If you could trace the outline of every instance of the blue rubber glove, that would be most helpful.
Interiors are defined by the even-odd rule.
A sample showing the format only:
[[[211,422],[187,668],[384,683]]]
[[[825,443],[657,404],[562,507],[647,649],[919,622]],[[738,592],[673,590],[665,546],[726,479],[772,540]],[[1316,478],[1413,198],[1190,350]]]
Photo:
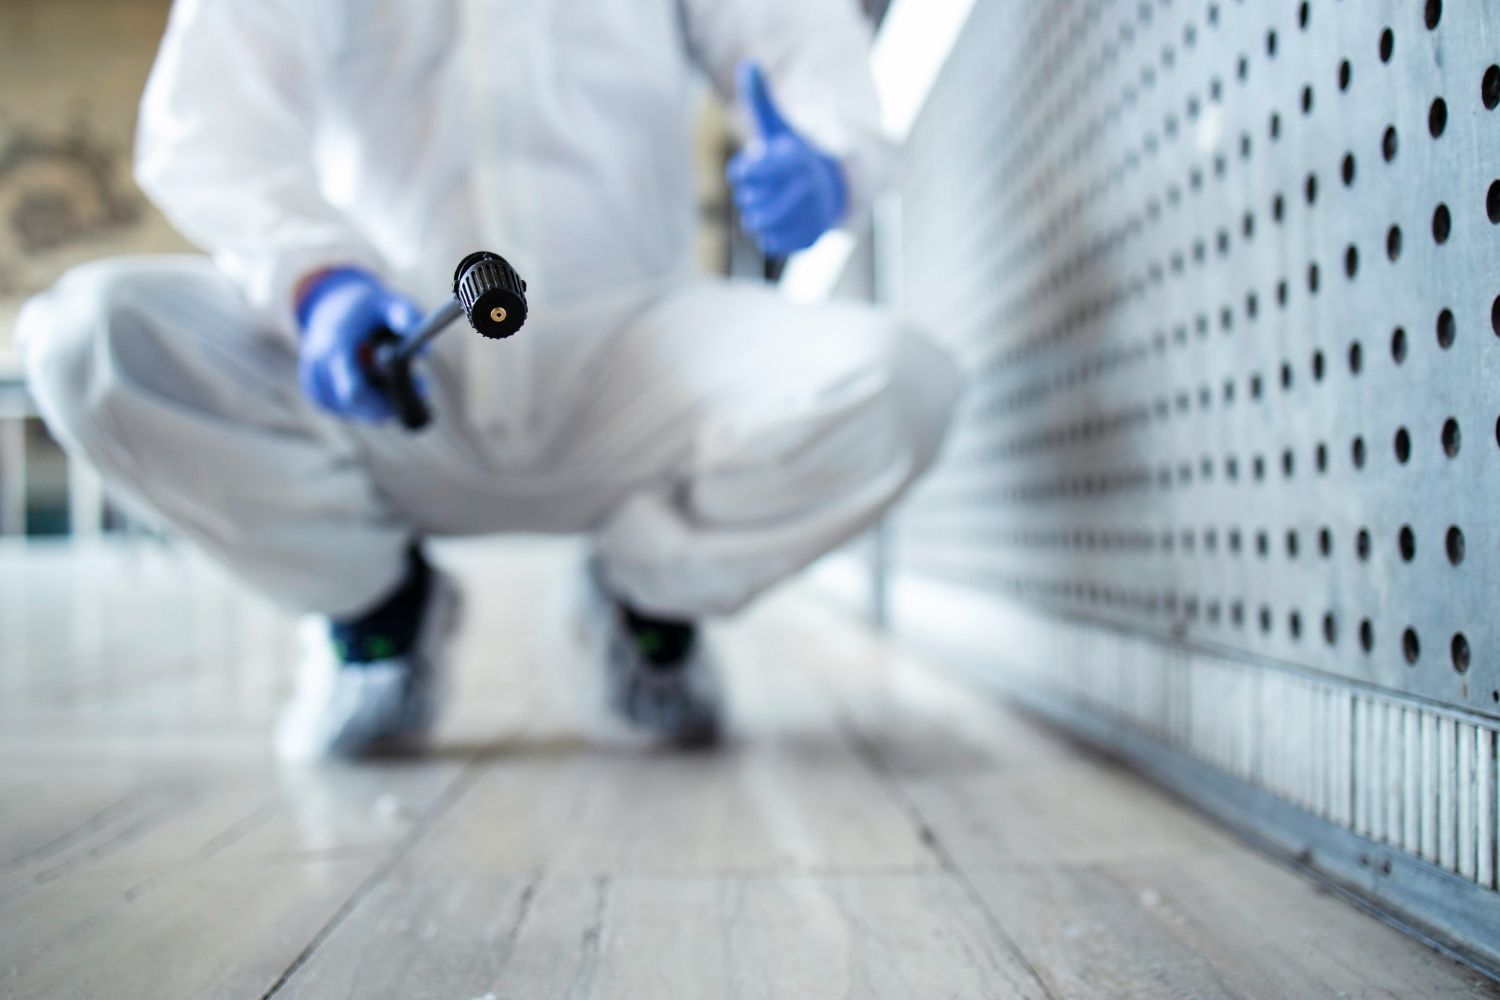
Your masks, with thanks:
[[[299,360],[299,381],[305,394],[317,405],[342,417],[376,423],[394,418],[395,412],[389,400],[370,380],[360,357],[368,339],[383,326],[402,334],[420,322],[421,312],[413,300],[385,288],[375,276],[355,268],[336,268],[319,275],[301,295],[296,314],[303,332]]]
[[[840,162],[811,145],[786,122],[773,101],[761,66],[746,60],[737,69],[737,83],[740,99],[758,134],[730,162],[727,175],[744,226],[767,255],[782,256],[812,245],[822,234],[839,223],[847,210],[847,186]]]

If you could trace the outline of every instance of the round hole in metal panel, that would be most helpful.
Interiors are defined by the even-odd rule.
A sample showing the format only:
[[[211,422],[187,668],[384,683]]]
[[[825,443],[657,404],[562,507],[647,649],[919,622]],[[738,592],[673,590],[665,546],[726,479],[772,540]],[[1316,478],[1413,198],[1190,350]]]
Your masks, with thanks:
[[[1435,29],[1439,24],[1442,14],[1442,5],[1441,0],[1426,0],[1424,15],[1424,22],[1429,30]]]
[[[1461,430],[1457,420],[1450,417],[1444,423],[1441,433],[1441,442],[1445,455],[1450,458],[1455,458],[1459,453],[1461,446]]]
[[[1460,632],[1453,636],[1450,643],[1450,656],[1452,665],[1455,671],[1461,674],[1469,670],[1471,663],[1471,651],[1469,643],[1465,635]]]
[[[1373,649],[1375,640],[1373,622],[1368,618],[1363,618],[1359,626],[1360,644],[1361,648],[1364,653],[1369,654]]]
[[[1445,307],[1439,314],[1435,326],[1435,333],[1437,341],[1440,347],[1446,350],[1452,346],[1456,338],[1456,322],[1453,312]]]
[[[1432,221],[1432,231],[1435,242],[1440,245],[1445,244],[1451,233],[1452,221],[1451,212],[1446,204],[1440,203],[1435,208]]]
[[[1458,526],[1454,525],[1448,528],[1445,537],[1445,551],[1451,565],[1456,566],[1460,565],[1464,560],[1466,543],[1463,531]]]
[[[1416,553],[1416,539],[1414,530],[1408,525],[1403,525],[1398,532],[1398,550],[1403,561],[1410,562],[1414,560]]]
[[[1402,248],[1402,233],[1399,225],[1392,225],[1387,233],[1386,246],[1388,258],[1393,262],[1399,259]]]
[[[1399,427],[1394,438],[1394,450],[1397,461],[1401,464],[1406,464],[1410,458],[1411,448],[1411,441],[1409,431],[1404,427]]]
[[[1500,103],[1500,65],[1492,64],[1484,72],[1481,83],[1481,96],[1484,107],[1491,110],[1495,109]]]
[[[1382,62],[1389,62],[1393,54],[1394,48],[1394,34],[1390,28],[1386,27],[1381,33],[1379,41],[1379,55]]]
[[[1403,631],[1402,644],[1403,654],[1408,664],[1415,665],[1420,656],[1420,639],[1414,628],[1408,627]]]

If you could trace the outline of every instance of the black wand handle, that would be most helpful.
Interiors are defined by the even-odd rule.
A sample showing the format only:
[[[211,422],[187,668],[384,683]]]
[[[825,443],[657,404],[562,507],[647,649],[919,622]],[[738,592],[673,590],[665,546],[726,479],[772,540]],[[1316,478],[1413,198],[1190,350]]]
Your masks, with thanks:
[[[413,431],[422,429],[431,421],[431,410],[418,388],[413,365],[426,346],[463,314],[476,332],[489,339],[503,339],[515,333],[527,319],[526,283],[506,260],[493,252],[480,251],[467,255],[456,268],[453,286],[454,298],[430,314],[405,336],[381,326],[364,345],[363,362],[372,383],[389,398],[403,427]]]
[[[368,360],[364,363],[371,382],[391,403],[402,426],[411,431],[423,429],[431,420],[431,410],[417,386],[413,365],[416,356],[403,350],[410,340],[382,325],[365,343],[364,352]]]

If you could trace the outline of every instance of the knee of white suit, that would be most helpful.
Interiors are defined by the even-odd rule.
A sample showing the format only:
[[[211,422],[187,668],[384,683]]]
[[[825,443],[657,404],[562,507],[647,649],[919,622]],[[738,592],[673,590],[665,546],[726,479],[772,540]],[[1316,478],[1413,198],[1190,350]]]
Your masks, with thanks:
[[[946,429],[958,386],[957,370],[946,354],[918,331],[882,317],[856,331],[857,357],[837,378],[813,391],[763,394],[748,408],[734,408],[704,428],[695,450],[688,503],[695,515],[722,526],[775,522],[841,503],[878,480],[904,484],[930,466]]]
[[[183,433],[209,432],[222,424],[248,416],[256,399],[281,404],[260,408],[271,414],[284,413],[289,423],[299,401],[289,355],[282,369],[256,364],[259,354],[284,347],[263,336],[256,345],[252,320],[241,313],[241,302],[225,279],[204,260],[164,257],[104,260],[70,270],[52,288],[26,303],[16,324],[29,385],[48,426],[70,450],[81,452],[108,472],[130,479],[136,477],[136,459],[149,457],[154,471],[170,473],[177,464],[172,441],[184,462],[196,466],[196,455],[186,454],[187,440],[162,435],[166,424]]]
[[[758,423],[750,413],[741,427],[720,428],[717,441],[699,452],[686,496],[664,491],[636,496],[615,512],[595,540],[611,585],[643,609],[669,615],[732,614],[768,587],[820,557],[874,523],[936,458],[961,387],[958,371],[946,352],[916,330],[902,326],[870,332],[872,349],[863,363],[817,398]]]
[[[290,345],[258,327],[231,286],[205,262],[168,258],[105,261],[69,272],[53,288],[26,304],[18,325],[31,390],[48,425],[71,453],[94,464],[108,479],[113,497],[139,516],[166,521],[270,597],[296,609],[338,614],[366,606],[400,577],[409,531],[384,514],[362,470],[349,461],[347,447],[306,427],[307,405],[300,400]]]
[[[51,288],[26,302],[17,318],[16,333],[31,393],[53,433],[70,448],[89,448],[100,422],[100,411],[109,388],[106,372],[110,352],[107,339],[113,326],[111,318],[122,279],[107,261],[72,269]]]
[[[129,379],[122,376],[122,358],[133,355],[148,367],[150,352],[138,349],[142,341],[155,335],[136,308],[136,275],[127,262],[104,260],[69,270],[53,287],[26,302],[15,325],[29,390],[51,433],[75,459],[87,461],[109,479],[112,498],[126,506],[137,518],[152,520],[151,507],[144,485],[152,480],[151,472],[139,462],[131,447],[128,406],[122,405],[122,395],[131,392]]]
[[[162,322],[164,311],[186,312],[184,298],[173,285],[176,275],[171,264],[162,260],[115,259],[96,262],[68,271],[53,287],[26,303],[16,326],[30,391],[51,432],[74,457],[86,460],[108,477],[115,496],[140,513],[154,505],[145,499],[172,488],[175,481],[201,467],[201,454],[160,436],[156,415],[192,416],[196,394],[182,374],[184,357],[193,353],[180,324]],[[169,285],[157,287],[164,276]]]
[[[913,464],[912,477],[919,475],[935,461],[964,385],[960,370],[950,355],[927,336],[909,327],[903,327],[892,353],[889,391],[892,404],[901,414],[898,422]]]

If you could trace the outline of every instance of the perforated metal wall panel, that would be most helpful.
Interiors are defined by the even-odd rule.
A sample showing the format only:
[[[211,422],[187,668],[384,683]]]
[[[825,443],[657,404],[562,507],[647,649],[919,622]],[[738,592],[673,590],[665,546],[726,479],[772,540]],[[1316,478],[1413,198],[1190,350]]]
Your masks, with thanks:
[[[946,461],[899,524],[897,565],[1136,628],[1280,659],[1479,711],[1500,714],[1500,518],[1500,109],[1500,6],[1480,0],[1312,0],[1302,3],[1071,0],[1041,4],[981,2],[909,144],[903,179],[905,299],[958,353],[973,380]]]
[[[1500,908],[1496,908],[1496,724],[1500,709],[1500,203],[1500,5],[1486,0],[1052,0],[980,0],[905,147],[896,280],[902,304],[951,348],[971,378],[945,458],[888,529],[893,581],[925,581],[982,599],[974,627],[998,648],[1010,681],[1116,734],[1121,745],[1143,738],[1272,802],[1244,813],[1256,825],[1286,802],[1301,819],[1270,832],[1284,843],[1326,848],[1343,878],[1494,961],[1500,960]],[[954,632],[949,602],[922,611],[931,630]]]

